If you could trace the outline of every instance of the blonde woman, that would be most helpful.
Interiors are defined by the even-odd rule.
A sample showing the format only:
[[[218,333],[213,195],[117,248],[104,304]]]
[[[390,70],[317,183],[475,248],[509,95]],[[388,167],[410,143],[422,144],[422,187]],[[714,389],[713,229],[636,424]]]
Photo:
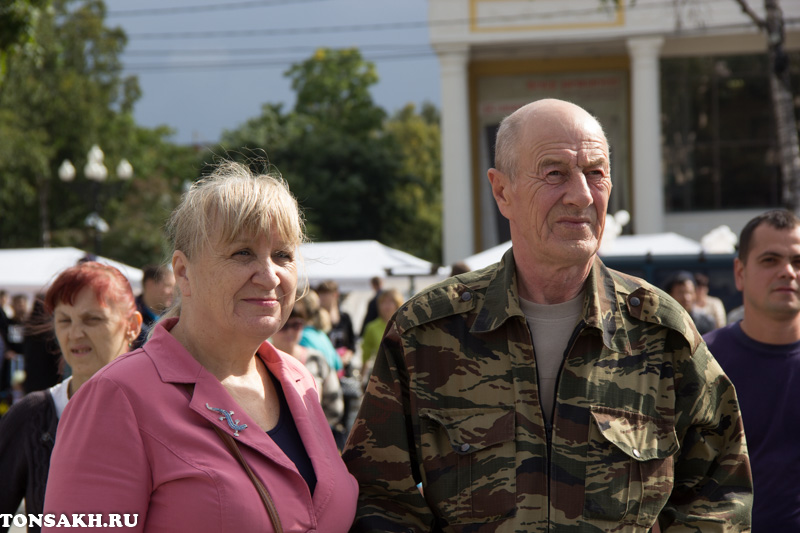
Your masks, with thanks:
[[[354,516],[358,488],[342,462],[319,402],[314,378],[300,362],[264,341],[282,328],[294,304],[298,279],[298,245],[305,239],[298,205],[281,178],[254,174],[245,166],[227,162],[193,185],[169,219],[167,230],[174,249],[172,265],[180,300],[157,325],[145,346],[119,359],[98,374],[66,410],[53,456],[45,504],[46,514],[126,514],[137,519],[126,531],[316,531],[322,533],[347,532]]]

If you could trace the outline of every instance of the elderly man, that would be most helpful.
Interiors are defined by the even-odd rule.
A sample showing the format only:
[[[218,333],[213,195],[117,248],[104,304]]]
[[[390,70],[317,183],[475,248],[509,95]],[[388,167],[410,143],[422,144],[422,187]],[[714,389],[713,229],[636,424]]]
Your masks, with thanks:
[[[487,173],[500,212],[509,220],[513,247],[496,266],[450,278],[407,301],[388,326],[359,415],[344,452],[345,461],[360,483],[359,508],[352,532],[566,532],[743,531],[750,527],[751,479],[739,410],[733,387],[709,353],[684,309],[663,292],[643,281],[608,270],[596,256],[602,235],[611,186],[608,144],[600,124],[582,108],[560,100],[541,100],[522,107],[502,122],[496,139],[496,167]]]
[[[775,210],[755,217],[742,230],[739,242],[738,256],[734,261],[734,271],[737,288],[743,293],[744,319],[705,335],[706,342],[735,386],[740,399],[752,465],[755,493],[752,521],[754,533],[800,532],[800,416],[800,219],[788,210]]]

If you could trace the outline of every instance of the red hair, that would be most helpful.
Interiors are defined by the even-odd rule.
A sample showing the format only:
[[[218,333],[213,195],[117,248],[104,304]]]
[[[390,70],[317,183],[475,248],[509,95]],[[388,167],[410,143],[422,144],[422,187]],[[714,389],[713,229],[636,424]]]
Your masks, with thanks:
[[[87,287],[92,289],[100,305],[107,306],[109,301],[119,303],[126,307],[132,312],[136,310],[135,299],[129,282],[119,270],[111,266],[92,261],[87,261],[65,270],[53,281],[46,293],[44,302],[47,313],[52,314],[56,306],[61,303],[73,305],[76,297],[80,291]]]

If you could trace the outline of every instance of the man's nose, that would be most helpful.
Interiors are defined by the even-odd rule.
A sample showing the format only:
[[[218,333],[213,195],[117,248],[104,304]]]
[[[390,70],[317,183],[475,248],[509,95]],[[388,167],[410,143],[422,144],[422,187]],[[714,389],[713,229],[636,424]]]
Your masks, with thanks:
[[[798,266],[794,264],[791,260],[786,260],[781,266],[780,276],[783,277],[792,278],[790,279],[798,278]]]
[[[581,171],[576,170],[572,174],[567,183],[567,189],[564,195],[564,203],[574,205],[582,209],[592,205],[593,199],[586,177]]]

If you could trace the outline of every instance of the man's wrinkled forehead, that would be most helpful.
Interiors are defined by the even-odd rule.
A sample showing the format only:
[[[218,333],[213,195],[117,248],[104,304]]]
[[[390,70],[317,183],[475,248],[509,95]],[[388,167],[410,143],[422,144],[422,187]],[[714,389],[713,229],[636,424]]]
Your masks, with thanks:
[[[533,159],[538,165],[556,163],[575,165],[582,167],[593,166],[601,166],[607,170],[610,164],[609,159],[608,145],[601,131],[597,132],[588,132],[584,130],[574,130],[568,133],[564,131],[550,135],[540,130],[531,129],[525,132],[523,152]]]

